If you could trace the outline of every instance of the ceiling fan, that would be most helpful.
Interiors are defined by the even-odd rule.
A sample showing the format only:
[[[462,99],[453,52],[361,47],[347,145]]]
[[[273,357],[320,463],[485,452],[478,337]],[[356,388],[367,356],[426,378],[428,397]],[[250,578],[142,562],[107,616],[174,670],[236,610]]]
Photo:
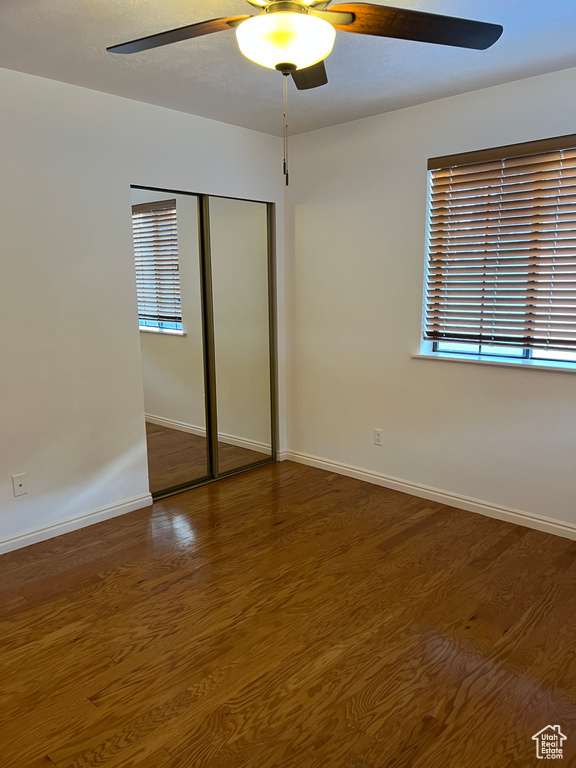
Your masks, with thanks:
[[[501,25],[367,3],[343,3],[328,9],[331,0],[247,0],[251,5],[261,9],[259,14],[218,18],[189,25],[106,48],[109,52],[127,54],[134,53],[213,33],[235,28],[240,51],[248,58],[263,66],[291,75],[297,88],[301,90],[317,87],[328,83],[324,60],[331,52],[337,30],[361,34],[409,40],[482,50],[488,48],[498,40],[503,30]]]

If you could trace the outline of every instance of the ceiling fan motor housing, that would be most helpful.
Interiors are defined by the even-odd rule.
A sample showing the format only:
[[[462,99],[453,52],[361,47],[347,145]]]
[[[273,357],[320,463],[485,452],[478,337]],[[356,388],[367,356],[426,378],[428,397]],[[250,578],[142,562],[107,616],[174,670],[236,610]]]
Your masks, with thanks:
[[[273,0],[275,1],[266,6],[264,13],[288,12],[309,14],[309,7],[296,0]]]

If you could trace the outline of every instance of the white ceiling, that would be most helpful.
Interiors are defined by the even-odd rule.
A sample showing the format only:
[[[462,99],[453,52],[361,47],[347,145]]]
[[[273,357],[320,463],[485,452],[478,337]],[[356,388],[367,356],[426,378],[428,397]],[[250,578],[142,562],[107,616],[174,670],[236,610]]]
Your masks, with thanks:
[[[31,0],[2,0],[0,7],[0,66],[175,109],[278,135],[282,132],[282,75],[249,62],[240,54],[232,30],[132,55],[107,54],[105,47],[205,19],[258,12],[243,0]],[[289,101],[290,133],[307,131],[515,79],[576,66],[576,0],[391,0],[391,5],[503,24],[503,38],[485,52],[338,32],[334,50],[326,62],[329,84],[310,91],[297,91],[291,82]]]

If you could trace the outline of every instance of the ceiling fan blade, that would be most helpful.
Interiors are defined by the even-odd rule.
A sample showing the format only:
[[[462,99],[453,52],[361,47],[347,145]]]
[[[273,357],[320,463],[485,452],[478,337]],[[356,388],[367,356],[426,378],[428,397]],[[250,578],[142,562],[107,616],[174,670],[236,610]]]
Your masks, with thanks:
[[[417,11],[364,3],[348,3],[334,6],[322,12],[322,17],[328,20],[331,13],[352,13],[354,17],[350,24],[339,24],[336,17],[334,23],[336,29],[355,33],[395,38],[460,47],[484,50],[496,42],[504,29],[500,25]]]
[[[291,74],[295,84],[298,90],[304,90],[318,87],[327,84],[328,81],[324,61],[320,61],[312,66],[298,70],[294,70]]]
[[[233,28],[243,21],[252,16],[244,16],[226,17],[214,19],[182,27],[106,48],[107,52],[126,54],[134,53],[213,33]]]

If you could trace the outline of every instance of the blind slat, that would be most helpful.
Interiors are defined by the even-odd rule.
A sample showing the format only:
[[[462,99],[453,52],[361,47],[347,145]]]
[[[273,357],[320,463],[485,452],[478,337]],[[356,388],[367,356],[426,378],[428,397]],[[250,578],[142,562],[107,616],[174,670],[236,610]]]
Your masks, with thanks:
[[[487,170],[475,170],[468,173],[444,175],[435,174],[435,186],[439,191],[449,187],[454,188],[461,188],[467,186],[482,186],[481,182],[490,181],[496,176],[500,177],[504,183],[510,183],[515,180],[533,180],[539,178],[544,178],[557,175],[558,164],[556,160],[528,163],[512,167],[504,165],[496,166]],[[560,170],[564,176],[573,175],[576,171],[576,158],[569,162],[565,156]]]
[[[460,217],[467,214],[481,214],[480,218],[497,218],[504,216],[532,215],[536,213],[546,213],[551,214],[555,213],[572,212],[576,209],[576,195],[568,195],[560,200],[554,198],[539,202],[535,209],[530,200],[525,201],[525,205],[521,205],[519,201],[512,200],[499,202],[495,201],[488,202],[482,201],[475,201],[466,205],[437,207],[434,209],[433,216],[437,221],[448,216]]]
[[[560,192],[564,191],[568,194],[574,194],[576,189],[576,175],[565,179],[561,176],[532,182],[522,181],[512,184],[505,184],[499,179],[498,187],[494,187],[494,179],[485,186],[459,189],[451,187],[434,192],[432,198],[435,202],[447,204],[458,204],[458,201],[466,201],[472,198],[477,200],[496,198],[503,200],[518,200],[535,198],[541,198],[545,200],[558,197]]]

